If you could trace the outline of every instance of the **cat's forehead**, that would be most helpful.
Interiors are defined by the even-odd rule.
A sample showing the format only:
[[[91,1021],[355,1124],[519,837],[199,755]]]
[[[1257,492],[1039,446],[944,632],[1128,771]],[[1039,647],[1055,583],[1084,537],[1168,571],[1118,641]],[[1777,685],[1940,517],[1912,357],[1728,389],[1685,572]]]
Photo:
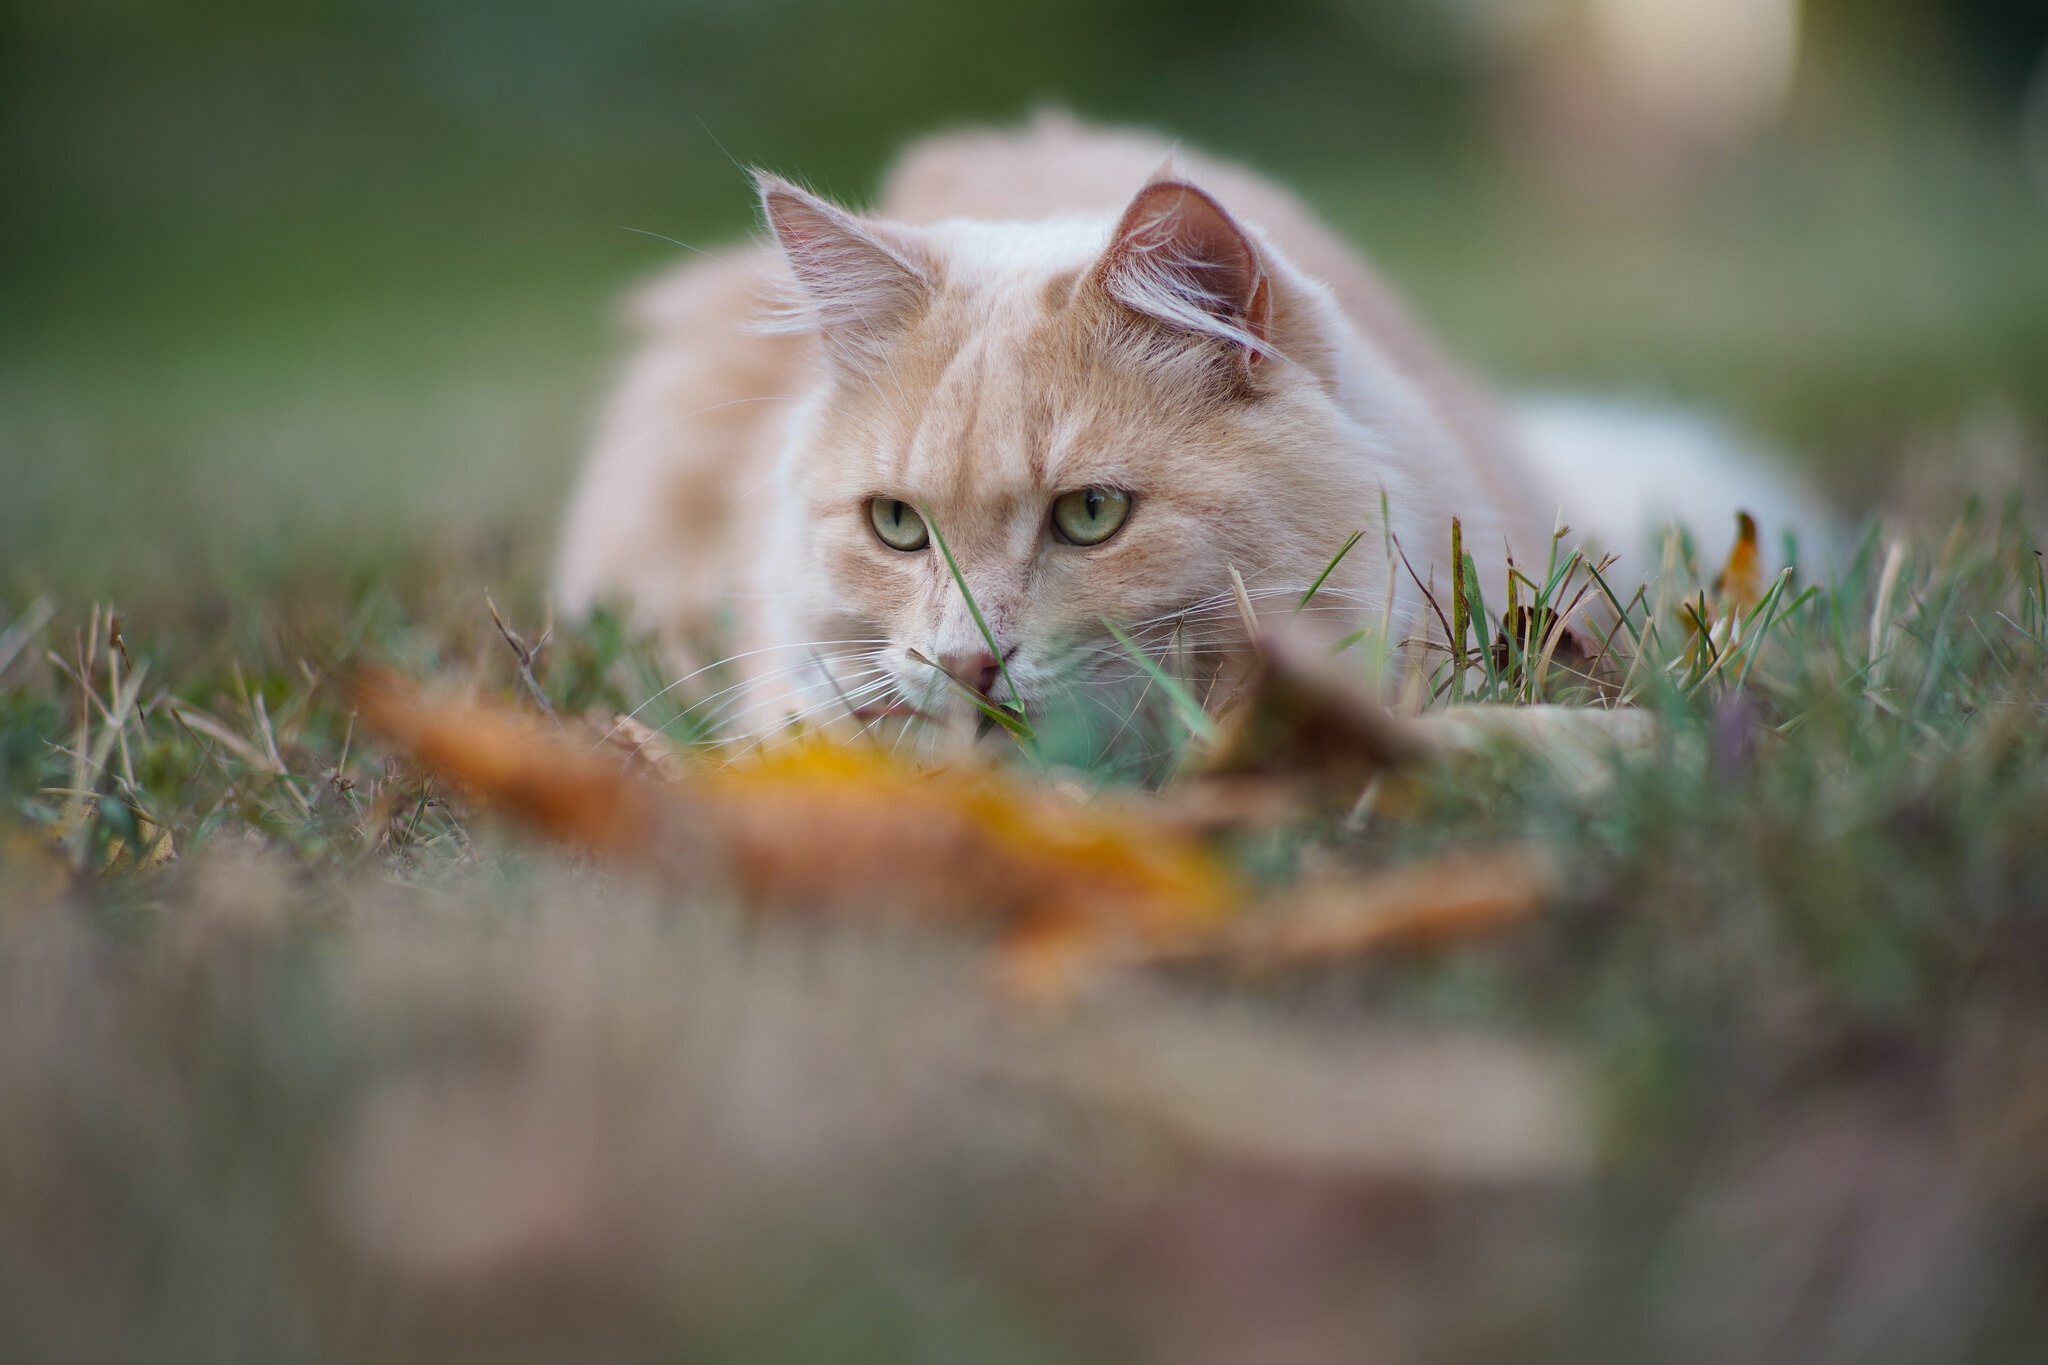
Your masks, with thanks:
[[[1047,279],[1081,269],[1094,261],[1106,248],[1112,225],[1108,220],[1085,216],[1020,223],[952,219],[921,229],[927,244],[942,264],[943,287],[947,292],[976,294],[1020,292],[1043,286]]]
[[[855,370],[854,391],[862,419],[854,460],[862,486],[980,505],[1015,499],[1025,506],[1035,493],[1108,478],[1118,471],[1101,467],[1104,452],[1144,450],[1149,440],[1185,422],[1185,398],[1164,367],[1137,365],[1104,349],[1100,321],[1070,307],[1072,284],[1100,257],[1112,225],[1105,221],[1080,218],[1026,224],[950,221],[919,230],[941,269],[930,312],[893,347]]]

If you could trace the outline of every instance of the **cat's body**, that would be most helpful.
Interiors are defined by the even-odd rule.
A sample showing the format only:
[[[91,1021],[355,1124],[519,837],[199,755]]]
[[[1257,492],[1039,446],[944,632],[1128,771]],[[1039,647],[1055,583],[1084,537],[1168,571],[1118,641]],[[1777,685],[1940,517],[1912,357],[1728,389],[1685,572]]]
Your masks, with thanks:
[[[1051,117],[1019,132],[954,134],[918,145],[897,166],[872,217],[857,218],[765,176],[763,200],[777,242],[686,265],[636,300],[649,340],[614,399],[570,512],[558,580],[567,607],[623,593],[650,624],[684,636],[730,622],[761,677],[791,679],[791,707],[826,686],[849,707],[941,705],[946,680],[1030,705],[1058,686],[1119,673],[1105,617],[1221,660],[1243,639],[1233,568],[1257,610],[1289,609],[1355,530],[1365,535],[1316,596],[1324,624],[1346,630],[1381,621],[1390,589],[1398,628],[1421,601],[1407,574],[1389,575],[1386,531],[1421,576],[1448,585],[1450,517],[1498,590],[1507,546],[1522,564],[1542,565],[1561,504],[1491,402],[1438,354],[1364,262],[1288,195],[1256,177],[1137,134],[1101,132]],[[934,520],[998,645],[993,653],[938,544],[922,531]],[[792,305],[781,327],[760,326],[775,299]]]

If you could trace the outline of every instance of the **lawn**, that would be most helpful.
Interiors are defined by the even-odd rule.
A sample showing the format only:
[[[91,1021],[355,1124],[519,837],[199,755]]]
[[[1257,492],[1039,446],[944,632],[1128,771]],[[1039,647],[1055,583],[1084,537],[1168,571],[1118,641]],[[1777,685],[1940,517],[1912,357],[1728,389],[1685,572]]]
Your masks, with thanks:
[[[556,628],[527,681],[477,588],[488,566],[426,563],[361,584],[309,583],[208,624],[29,606],[0,637],[0,745],[6,801],[0,1040],[0,1315],[12,1359],[1095,1359],[1257,1359],[1276,1349],[1454,1359],[2028,1360],[2048,1338],[2037,1287],[2048,1270],[2048,598],[2029,523],[2017,505],[1973,507],[1945,536],[1866,539],[1833,581],[1773,583],[1732,638],[1712,576],[1682,544],[1612,637],[1627,702],[1654,737],[1572,753],[1500,739],[1274,813],[1208,825],[1216,865],[1273,898],[1313,881],[1470,865],[1510,848],[1550,868],[1533,910],[1452,935],[1369,937],[1289,956],[1200,953],[1098,963],[1068,988],[1021,998],[990,970],[1001,932],[914,865],[938,925],[834,910],[831,892],[772,912],[693,869],[598,858],[535,839],[369,732],[344,681],[368,660],[507,706],[608,723],[662,687],[655,652],[610,620]],[[1008,782],[1064,792],[1081,821],[1172,809],[1189,776],[1142,796],[1110,767],[1042,769],[1015,752]],[[1461,705],[1531,700],[1521,644],[1483,658],[1482,603]],[[641,712],[714,795],[685,688]],[[1439,628],[1406,702],[1433,715],[1453,706]],[[831,858],[832,830],[808,819],[770,838],[778,858]],[[506,623],[530,648],[538,624],[523,596]],[[1174,771],[1203,760],[1187,725]],[[1369,641],[1336,665],[1362,678]]]
[[[1534,182],[1485,121],[1482,76],[1396,42],[1428,7],[1299,5],[1162,31],[1149,5],[1055,4],[1024,31],[943,28],[914,0],[865,7],[591,6],[432,4],[15,8],[0,26],[0,950],[0,1359],[28,1361],[1030,1361],[2016,1362],[2048,1359],[2048,495],[2048,221],[2014,138],[1892,4],[1816,19],[1815,63],[1780,131],[1682,194],[1616,206]],[[607,376],[626,346],[608,311],[628,283],[751,225],[739,158],[858,192],[902,137],[950,117],[1007,116],[1041,94],[1041,66],[1087,110],[1168,126],[1281,174],[1377,258],[1451,349],[1503,389],[1641,397],[1718,414],[1830,495],[1855,533],[1787,578],[1717,588],[1731,526],[1703,525],[1603,574],[1535,572],[1515,603],[1438,600],[1402,649],[1371,634],[1257,696],[1301,737],[1201,714],[1161,676],[1119,747],[1047,713],[982,738],[1011,863],[903,858],[904,919],[864,875],[977,768],[920,779],[874,754],[842,824],[802,761],[749,795],[748,855],[805,892],[764,895],[705,834],[742,808],[711,677],[686,682],[617,617],[552,621],[546,587],[560,507]],[[664,840],[617,843],[473,783],[357,690],[374,667],[515,723],[518,752],[652,783]],[[1200,883],[1142,945],[1021,934],[987,905],[1045,882],[1106,923],[1123,912],[1076,844]],[[1583,593],[1602,623],[1576,691],[1541,610]],[[628,714],[657,736],[629,763],[590,742]]]

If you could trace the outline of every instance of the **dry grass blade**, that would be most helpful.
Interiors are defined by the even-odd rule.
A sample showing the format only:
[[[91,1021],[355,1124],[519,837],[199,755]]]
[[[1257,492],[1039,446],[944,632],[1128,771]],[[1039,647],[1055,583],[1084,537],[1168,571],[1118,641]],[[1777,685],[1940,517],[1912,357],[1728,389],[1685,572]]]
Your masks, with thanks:
[[[168,703],[172,715],[189,729],[218,743],[240,762],[253,771],[274,775],[284,775],[282,764],[252,745],[211,714],[194,705],[174,698]]]
[[[1253,608],[1243,578],[1234,565],[1229,569],[1234,602],[1246,631],[1248,642],[1255,656],[1261,652],[1261,635],[1256,614]],[[1318,587],[1322,580],[1317,580]]]
[[[1894,539],[1888,545],[1869,625],[1869,687],[1874,691],[1881,689],[1891,646],[1892,627],[1891,607],[1905,559],[1905,546],[1902,540]]]
[[[523,638],[506,623],[487,590],[484,594],[488,612],[500,634],[514,654],[522,682],[541,710],[551,720],[558,720],[555,709],[535,676],[535,663],[552,638],[554,630],[551,605],[540,636],[530,648]]]
[[[48,597],[37,597],[19,618],[0,633],[0,674],[4,674],[8,668],[24,651],[55,615],[55,606]]]

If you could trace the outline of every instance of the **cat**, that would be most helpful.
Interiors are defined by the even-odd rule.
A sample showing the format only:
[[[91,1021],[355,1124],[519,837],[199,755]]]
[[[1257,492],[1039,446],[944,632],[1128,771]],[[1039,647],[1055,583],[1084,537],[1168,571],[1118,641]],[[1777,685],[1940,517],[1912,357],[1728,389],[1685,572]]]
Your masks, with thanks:
[[[1029,710],[1057,694],[1140,675],[1112,623],[1214,689],[1245,656],[1245,612],[1299,614],[1334,635],[1416,616],[1425,582],[1447,591],[1451,517],[1497,594],[1511,553],[1524,566],[1546,562],[1571,474],[1543,455],[1580,442],[1569,417],[1536,443],[1435,348],[1365,261],[1287,192],[1247,171],[1142,135],[1045,115],[1022,129],[951,133],[914,145],[892,171],[873,215],[857,215],[772,174],[755,177],[770,242],[691,263],[639,293],[632,308],[648,339],[614,394],[569,509],[557,573],[558,597],[572,611],[618,595],[670,638],[727,637],[751,680],[743,728],[812,712],[970,714],[991,704]],[[1354,531],[1360,546],[1329,568]]]

